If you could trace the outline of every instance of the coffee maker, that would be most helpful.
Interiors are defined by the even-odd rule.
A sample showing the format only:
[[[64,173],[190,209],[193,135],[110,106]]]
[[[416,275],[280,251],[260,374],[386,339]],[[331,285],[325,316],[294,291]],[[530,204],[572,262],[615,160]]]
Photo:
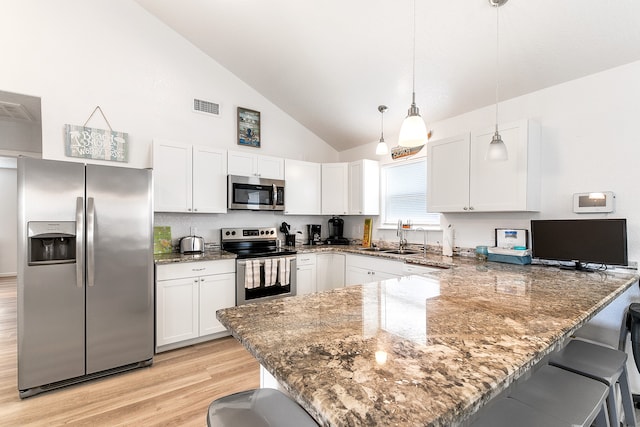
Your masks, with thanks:
[[[326,241],[326,244],[333,245],[349,245],[349,240],[343,237],[344,224],[344,220],[340,218],[336,217],[332,217],[328,222],[329,228],[329,237]]]
[[[315,224],[308,224],[307,227],[307,231],[308,239],[307,244],[310,245],[314,245],[321,244],[321,225]]]

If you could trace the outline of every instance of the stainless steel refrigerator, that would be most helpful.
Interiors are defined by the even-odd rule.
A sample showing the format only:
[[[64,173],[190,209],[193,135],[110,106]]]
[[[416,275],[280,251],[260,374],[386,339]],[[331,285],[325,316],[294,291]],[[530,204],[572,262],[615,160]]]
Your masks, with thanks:
[[[154,343],[153,244],[152,229],[153,225],[151,170],[146,170],[25,158],[18,159],[18,386],[21,398],[62,386],[117,372],[152,364]]]

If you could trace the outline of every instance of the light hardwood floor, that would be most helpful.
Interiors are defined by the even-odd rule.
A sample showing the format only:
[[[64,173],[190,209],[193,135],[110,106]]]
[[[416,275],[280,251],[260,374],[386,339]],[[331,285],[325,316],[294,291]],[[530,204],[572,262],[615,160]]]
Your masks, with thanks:
[[[0,426],[28,426],[32,425],[133,426],[206,426],[206,413],[209,403],[217,397],[259,386],[259,364],[235,339],[229,337],[156,355],[152,366],[121,374],[72,386],[21,400],[17,394],[16,278],[0,278]]]

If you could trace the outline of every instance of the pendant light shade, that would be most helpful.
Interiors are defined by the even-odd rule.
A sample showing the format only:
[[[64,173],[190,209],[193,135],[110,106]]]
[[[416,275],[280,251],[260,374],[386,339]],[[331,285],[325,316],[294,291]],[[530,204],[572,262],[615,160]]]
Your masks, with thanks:
[[[506,146],[499,133],[498,126],[498,103],[499,105],[498,88],[499,62],[499,7],[505,4],[509,0],[489,0],[490,5],[496,8],[496,64],[495,77],[496,75],[495,92],[496,101],[495,110],[495,115],[496,129],[485,156],[485,160],[494,161],[504,161],[508,160],[508,154]]]
[[[485,160],[496,161],[507,161],[508,157],[507,149],[496,127],[496,131],[489,145],[489,148],[485,156]]]
[[[413,75],[412,98],[412,102],[407,115],[402,124],[400,131],[398,144],[402,147],[417,147],[426,144],[427,140],[427,131],[425,123],[419,113],[419,109],[416,105],[415,100],[415,54],[416,15],[415,10],[416,2],[414,0],[413,7]]]
[[[378,105],[378,110],[381,114],[381,135],[380,140],[376,148],[376,155],[384,155],[388,153],[389,149],[384,139],[383,130],[383,117],[384,113],[388,108],[388,107],[384,105],[380,105],[379,107]]]
[[[424,145],[427,141],[427,131],[426,126],[421,116],[418,114],[416,115],[410,115],[406,117],[401,126],[399,137],[399,145],[403,147],[416,147]]]

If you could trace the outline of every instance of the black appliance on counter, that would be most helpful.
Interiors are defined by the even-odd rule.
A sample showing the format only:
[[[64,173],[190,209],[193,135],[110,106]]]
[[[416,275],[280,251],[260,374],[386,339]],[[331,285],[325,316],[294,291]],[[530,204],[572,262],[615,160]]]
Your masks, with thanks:
[[[255,227],[251,228],[221,228],[221,249],[236,254],[236,305],[296,295],[296,251],[289,248],[278,247],[276,227]]]
[[[344,224],[344,220],[340,218],[336,217],[332,217],[328,222],[329,228],[329,237],[325,241],[326,244],[331,245],[349,245],[349,240],[343,236]]]
[[[321,225],[315,224],[307,224],[307,234],[308,238],[307,243],[309,245],[315,245],[322,244],[321,237]]]

